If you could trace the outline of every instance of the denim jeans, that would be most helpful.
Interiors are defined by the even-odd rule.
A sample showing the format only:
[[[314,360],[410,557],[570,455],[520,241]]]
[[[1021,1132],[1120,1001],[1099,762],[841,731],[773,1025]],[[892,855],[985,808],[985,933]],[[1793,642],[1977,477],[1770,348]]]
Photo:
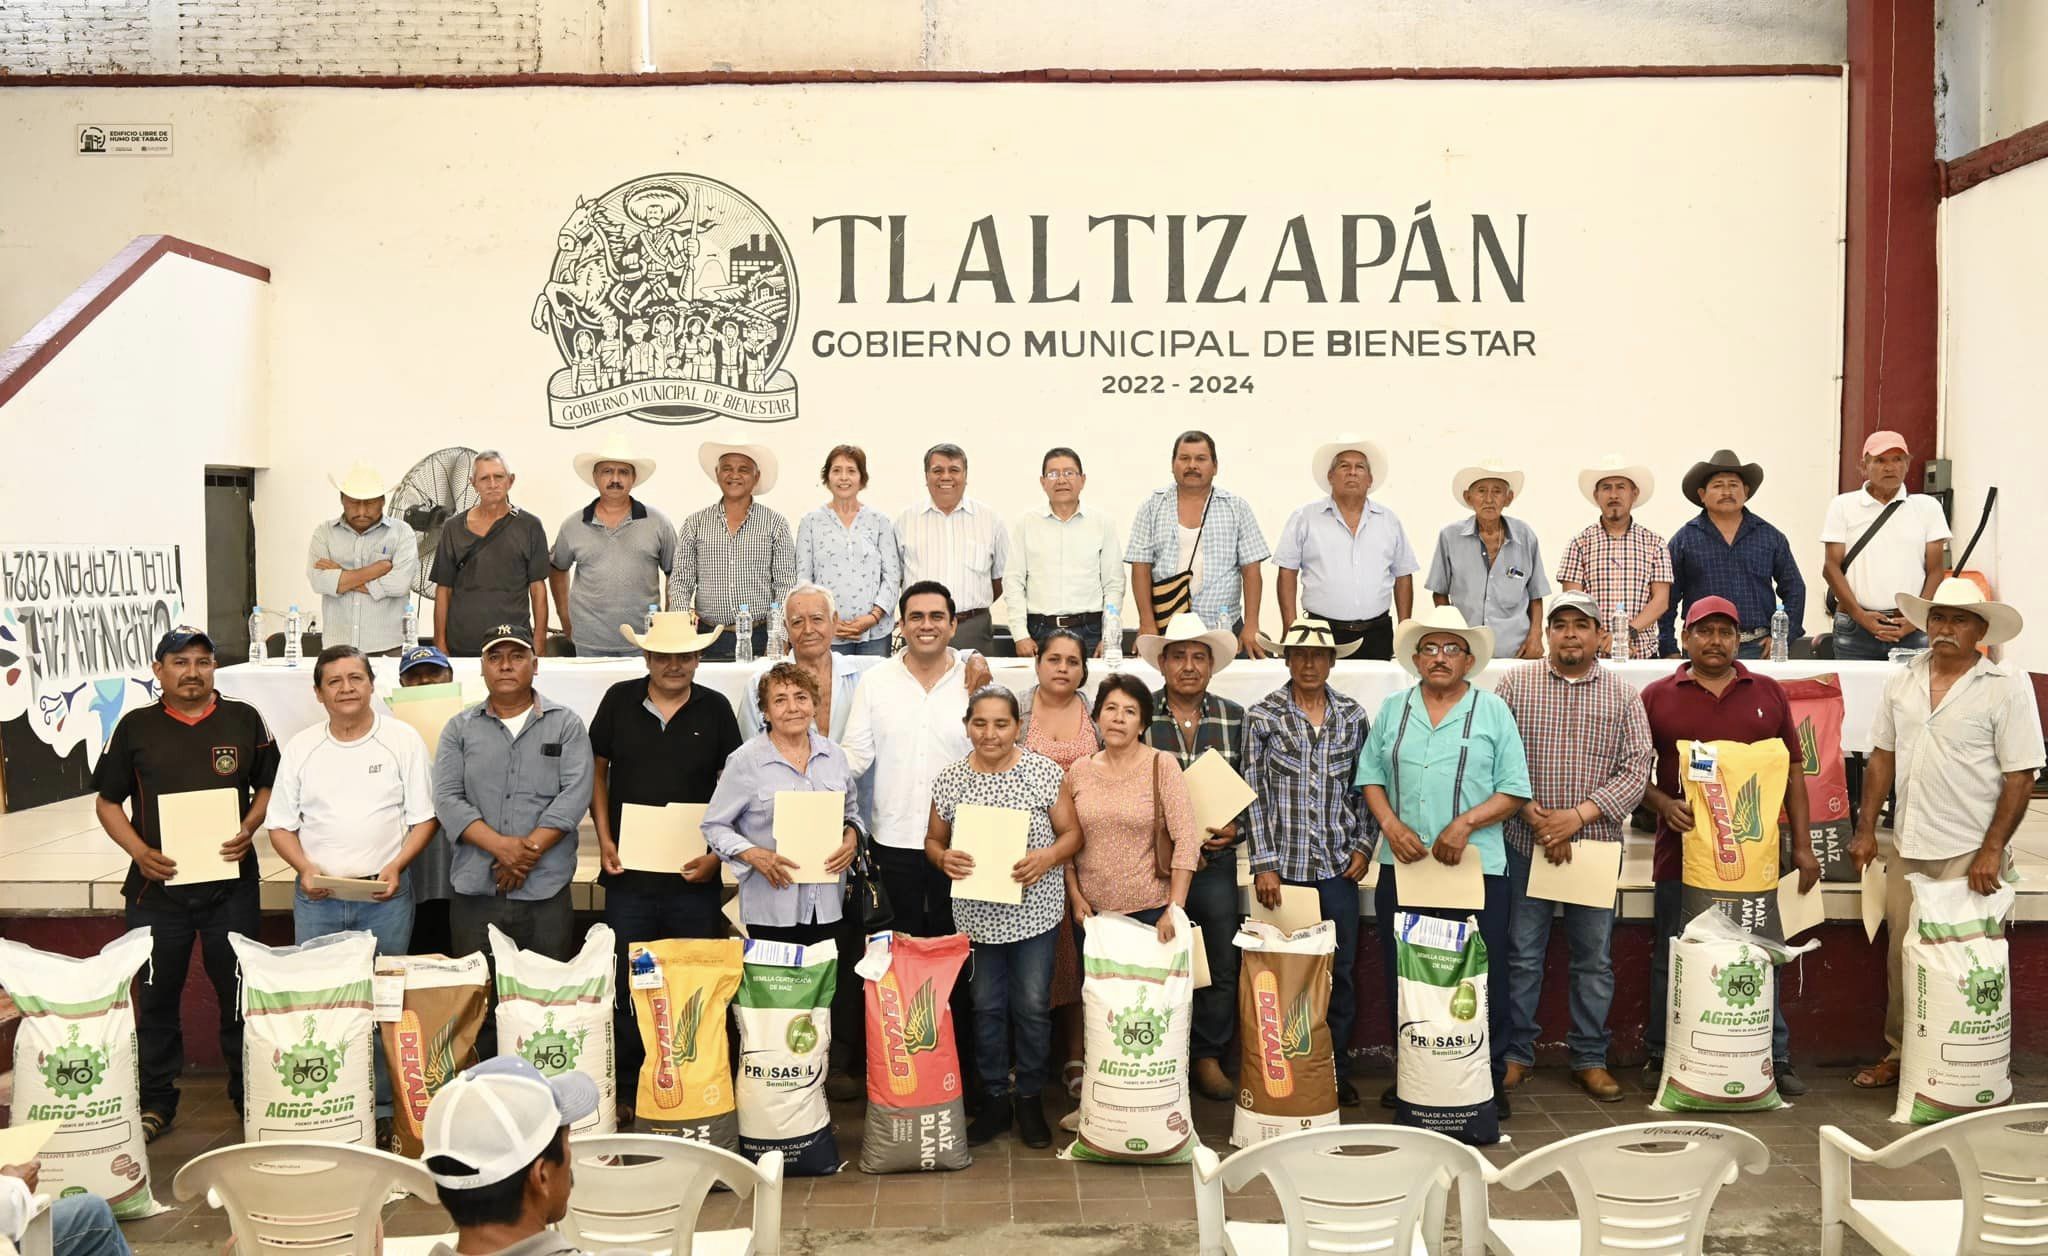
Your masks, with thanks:
[[[107,1202],[103,1197],[90,1194],[75,1194],[57,1198],[51,1205],[51,1232],[53,1256],[130,1256],[131,1251]]]
[[[1084,657],[1092,657],[1096,648],[1102,641],[1103,625],[1099,618],[1090,624],[1077,625],[1069,630],[1081,636],[1085,645]],[[1026,621],[1027,630],[1034,642],[1042,642],[1046,634],[1054,629],[1053,617],[1035,614],[1027,614]]]
[[[971,988],[974,1012],[973,1034],[979,1075],[986,1093],[999,1099],[1009,1093],[1012,1064],[1011,1039],[1013,1025],[1015,1040],[1015,1092],[1027,1101],[1042,1093],[1048,1076],[1051,1047],[1050,991],[1057,928],[1017,942],[1000,944],[974,943],[972,951]]]
[[[1834,657],[1838,660],[1885,661],[1892,649],[1925,649],[1928,643],[1926,633],[1916,630],[1908,633],[1898,641],[1889,643],[1880,640],[1857,624],[1846,612],[1837,612],[1833,618]]]
[[[1606,1067],[1610,1034],[1607,1024],[1614,988],[1610,949],[1614,910],[1566,903],[1561,907],[1571,960],[1568,975],[1571,1028],[1567,1041],[1573,1071]],[[1549,937],[1558,903],[1529,897],[1523,891],[1533,859],[1543,855],[1523,855],[1510,843],[1507,850],[1509,882],[1513,896],[1510,925],[1510,953],[1505,963],[1504,993],[1510,1014],[1505,1060],[1532,1066],[1538,1029],[1537,1011],[1544,980]]]
[[[717,661],[730,662],[735,660],[736,633],[729,624],[702,653],[701,658],[705,661]],[[768,607],[754,608],[750,607],[750,614],[753,620],[752,638],[753,658],[760,661],[766,654],[768,632],[767,619]]]
[[[1507,972],[1512,951],[1510,935],[1510,876],[1484,876],[1484,906],[1477,912],[1424,908],[1407,908],[1411,914],[1457,920],[1475,916],[1488,953],[1488,1030],[1493,1084],[1498,1094],[1505,1069],[1508,1028],[1507,1000],[1494,975]],[[1397,885],[1399,862],[1382,867],[1375,893],[1375,908],[1384,975],[1390,1040],[1399,1043],[1399,1015],[1397,942],[1394,917],[1399,911]],[[1478,852],[1468,849],[1463,858],[1478,858]],[[1333,1033],[1335,1022],[1333,997]]]
[[[1668,1006],[1669,958],[1671,939],[1683,932],[1685,922],[1683,908],[1683,883],[1678,880],[1656,882],[1654,889],[1654,921],[1656,935],[1653,941],[1650,1014],[1645,1027],[1645,1049],[1651,1062],[1659,1061],[1663,1057],[1670,1010]],[[1774,999],[1772,1037],[1773,1062],[1781,1065],[1790,1062],[1789,1027],[1785,1018],[1781,968],[1773,967]]]
[[[863,641],[835,641],[830,648],[837,653],[855,656],[871,655],[878,656],[887,656],[890,652],[891,638],[886,635]]]
[[[302,886],[295,887],[293,911],[295,941],[302,943],[337,932],[367,930],[375,936],[378,955],[408,955],[414,919],[414,905],[408,879],[401,879],[399,892],[386,902],[356,901],[333,897],[317,900],[306,897]],[[381,1045],[371,1048],[378,1119],[392,1116],[392,1091]]]
[[[1285,884],[1310,886],[1318,891],[1322,919],[1334,923],[1337,947],[1333,963],[1333,981],[1327,1019],[1332,1041],[1336,1077],[1342,1079],[1349,1074],[1349,1050],[1356,1020],[1355,974],[1358,936],[1361,915],[1359,883],[1340,877],[1329,877],[1312,883],[1291,881]]]
[[[181,1002],[195,940],[200,946],[203,967],[214,990],[219,1011],[219,1047],[226,1066],[227,1091],[238,1115],[243,1101],[243,1024],[239,1011],[237,961],[227,939],[230,931],[258,937],[261,916],[258,883],[251,880],[228,883],[217,896],[198,896],[181,903],[157,893],[146,893],[128,904],[126,917],[129,928],[148,926],[152,931],[151,961],[137,995],[137,1035],[141,1109],[173,1118],[179,1105],[178,1079],[184,1064]]]
[[[630,1098],[636,1091],[645,1052],[637,1025],[626,960],[632,944],[669,939],[720,939],[728,935],[718,882],[698,884],[678,880],[678,887],[669,892],[649,892],[608,885],[602,919],[614,931],[617,956],[614,1019],[614,1069],[619,1093]]]
[[[1207,855],[1208,864],[1192,876],[1185,909],[1193,925],[1201,926],[1212,984],[1193,993],[1190,1059],[1228,1060],[1237,1018],[1238,948],[1232,943],[1241,919],[1236,881],[1239,854],[1235,847]]]

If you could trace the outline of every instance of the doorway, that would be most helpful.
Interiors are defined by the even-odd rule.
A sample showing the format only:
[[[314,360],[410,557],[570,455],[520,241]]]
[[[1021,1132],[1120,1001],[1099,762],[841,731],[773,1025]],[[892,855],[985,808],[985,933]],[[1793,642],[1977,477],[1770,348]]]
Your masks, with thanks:
[[[248,661],[250,645],[247,620],[254,605],[256,570],[255,530],[253,523],[254,471],[249,468],[208,467],[204,475],[204,500],[207,616],[204,627],[215,646],[217,659],[224,666]]]

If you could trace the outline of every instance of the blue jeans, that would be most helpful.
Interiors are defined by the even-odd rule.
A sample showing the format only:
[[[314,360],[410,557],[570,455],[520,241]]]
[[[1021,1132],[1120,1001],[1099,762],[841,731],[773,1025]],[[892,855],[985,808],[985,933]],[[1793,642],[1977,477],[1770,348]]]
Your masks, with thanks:
[[[1075,626],[1069,630],[1082,637],[1084,644],[1084,657],[1092,657],[1096,648],[1102,641],[1103,626],[1099,616],[1093,623]],[[1027,630],[1034,642],[1042,642],[1046,634],[1054,629],[1053,616],[1027,614],[1026,621]]]
[[[1191,1059],[1228,1060],[1237,1018],[1237,987],[1239,971],[1239,951],[1232,942],[1241,920],[1236,879],[1238,852],[1235,847],[1207,855],[1207,865],[1192,876],[1185,908],[1192,924],[1201,927],[1212,984],[1194,992],[1191,1026]]]
[[[837,653],[855,656],[871,655],[878,656],[887,656],[890,652],[891,637],[886,634],[866,641],[835,641],[830,648]]]
[[[1572,1070],[1605,1068],[1611,1034],[1606,1025],[1614,991],[1610,949],[1614,910],[1564,903],[1562,910],[1570,956],[1569,979],[1570,1032],[1567,1038]],[[1537,1011],[1544,980],[1548,943],[1558,903],[1528,897],[1524,891],[1532,860],[1543,855],[1523,855],[1510,843],[1507,850],[1508,877],[1513,897],[1510,924],[1510,952],[1505,964],[1504,995],[1508,1001],[1509,1027],[1505,1059],[1532,1066],[1538,1029]]]
[[[631,945],[667,939],[719,939],[727,936],[726,922],[721,912],[720,887],[716,880],[702,885],[677,879],[678,887],[671,893],[652,893],[616,885],[607,886],[603,920],[614,932],[617,957],[614,1018],[614,1070],[619,1093],[629,1097],[637,1093],[638,1077],[644,1058],[644,1048],[636,1022],[633,999],[626,966]]]
[[[1340,877],[1328,877],[1312,883],[1282,879],[1285,884],[1311,886],[1318,891],[1321,916],[1335,926],[1337,948],[1333,962],[1333,981],[1327,1018],[1333,1049],[1335,1074],[1340,1080],[1349,1074],[1349,1049],[1356,1020],[1355,972],[1358,934],[1361,915],[1359,883]],[[1205,942],[1210,940],[1205,929]]]
[[[1770,638],[1767,636],[1739,644],[1736,657],[1745,660],[1754,660],[1761,659],[1765,650],[1770,644]]]
[[[1650,1015],[1645,1027],[1645,1049],[1651,1063],[1660,1062],[1664,1053],[1668,1016],[1669,952],[1672,938],[1683,933],[1685,922],[1683,910],[1683,883],[1679,880],[1657,882],[1654,887],[1654,925],[1657,932],[1653,942]],[[1790,1063],[1789,1028],[1785,1018],[1781,967],[1773,967],[1774,999],[1772,1038],[1773,1062],[1780,1065]]]
[[[1508,1029],[1508,999],[1502,996],[1502,985],[1495,984],[1495,975],[1507,972],[1511,966],[1510,909],[1510,876],[1484,876],[1484,906],[1477,912],[1424,908],[1408,908],[1411,914],[1461,921],[1474,915],[1488,953],[1488,1029],[1492,1079],[1498,1096],[1505,1069]],[[1398,959],[1395,917],[1399,910],[1397,884],[1399,861],[1382,867],[1375,893],[1375,907],[1382,960],[1390,1040],[1399,1043]],[[1479,858],[1478,852],[1468,848],[1463,858]]]
[[[972,954],[971,992],[973,1001],[975,1052],[980,1078],[987,1094],[1001,1099],[1010,1092],[1012,1027],[1015,1035],[1015,1092],[1027,1101],[1042,1093],[1048,1076],[1051,1047],[1050,991],[1057,933],[1056,927],[1016,943],[974,943]]]
[[[54,1256],[130,1256],[131,1251],[106,1200],[98,1195],[80,1194],[60,1197],[51,1204],[52,1247]]]
[[[1885,661],[1892,649],[1925,649],[1928,643],[1926,633],[1917,630],[1909,633],[1896,642],[1889,643],[1881,641],[1861,627],[1845,612],[1837,612],[1833,618],[1834,657],[1839,660]]]
[[[295,941],[301,943],[337,932],[365,929],[375,935],[378,955],[408,955],[414,918],[414,907],[409,878],[402,878],[400,891],[386,902],[351,901],[333,897],[317,900],[308,898],[301,887],[295,888],[293,911]],[[372,1048],[377,1118],[389,1118],[392,1113],[392,1094],[381,1044]]]

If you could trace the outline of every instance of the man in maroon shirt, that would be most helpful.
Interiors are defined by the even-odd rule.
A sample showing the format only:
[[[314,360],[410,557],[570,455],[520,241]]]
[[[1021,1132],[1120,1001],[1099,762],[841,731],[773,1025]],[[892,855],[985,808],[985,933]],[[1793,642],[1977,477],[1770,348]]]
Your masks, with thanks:
[[[1687,606],[1681,643],[1689,660],[1670,675],[1646,685],[1641,695],[1657,757],[1656,774],[1644,800],[1658,817],[1653,867],[1655,936],[1652,963],[1651,1015],[1645,1028],[1645,1086],[1654,1085],[1661,1070],[1668,1014],[1667,999],[1670,939],[1684,929],[1682,865],[1682,841],[1694,822],[1681,775],[1679,742],[1721,740],[1750,743],[1782,737],[1795,766],[1804,760],[1788,697],[1776,680],[1752,672],[1736,659],[1740,644],[1737,609],[1727,599],[1706,596]],[[1820,868],[1810,844],[1808,803],[1801,773],[1789,773],[1783,805],[1791,824],[1793,860],[1804,894],[1819,880]],[[1774,1005],[1773,1054],[1778,1091],[1791,1098],[1809,1089],[1791,1068],[1788,1031],[1780,993]]]

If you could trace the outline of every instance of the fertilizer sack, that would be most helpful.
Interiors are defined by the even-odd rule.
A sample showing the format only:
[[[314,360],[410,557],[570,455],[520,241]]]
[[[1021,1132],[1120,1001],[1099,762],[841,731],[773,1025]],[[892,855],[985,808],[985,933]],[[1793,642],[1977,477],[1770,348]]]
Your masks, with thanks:
[[[1797,725],[1802,760],[1795,767],[1795,775],[1802,778],[1809,808],[1811,845],[1822,870],[1821,880],[1831,882],[1858,882],[1861,874],[1847,850],[1854,828],[1841,735],[1845,705],[1838,675],[1829,673],[1818,676],[1781,681]],[[1789,865],[1791,832],[1789,820],[1781,827],[1781,868]]]
[[[628,955],[629,987],[644,1055],[637,1086],[636,1121],[644,1132],[671,1135],[733,1151],[738,1149],[738,1129],[730,1070],[727,1012],[742,978],[742,947],[739,939],[705,940],[670,939],[631,944]]]
[[[1439,1133],[1474,1146],[1500,1142],[1499,1122],[1494,1100],[1489,1037],[1489,956],[1474,919],[1448,919],[1403,912],[1395,914],[1398,1001],[1396,1122]]]
[[[1693,817],[1693,827],[1682,835],[1683,917],[1688,920],[1713,907],[1742,929],[1762,937],[1781,938],[1783,930],[1775,909],[1781,850],[1779,818],[1789,773],[1788,750],[1783,740],[1751,742],[1680,740],[1677,745],[1687,802]]]
[[[1167,908],[1175,930],[1172,941],[1160,942],[1155,928],[1119,913],[1097,913],[1086,920],[1083,965],[1084,1063],[1078,1136],[1061,1155],[1074,1160],[1178,1164],[1192,1159],[1197,1142],[1193,1131],[1187,1073],[1192,1003],[1192,927],[1180,907]]]
[[[1902,943],[1901,972],[1904,1003],[1902,1057],[1895,1123],[1929,1124],[2008,1101],[2011,1096],[2010,1061],[2012,1025],[2008,946],[2003,930],[2017,893],[2009,881],[1988,897],[1972,891],[1966,879],[1934,880],[1916,873],[1906,877],[1913,896],[1912,925]]]
[[[458,958],[439,956],[380,956],[376,962],[378,1031],[391,1086],[394,1127],[401,1154],[416,1158],[422,1154],[423,1123],[430,1100],[448,1080],[477,1062],[477,1043],[488,1004],[488,967],[481,952]]]
[[[601,923],[590,928],[582,949],[566,963],[520,948],[493,924],[486,927],[495,971],[496,1023],[500,1053],[517,1054],[550,1077],[574,1070],[589,1076],[598,1087],[599,1101],[596,1111],[570,1127],[572,1135],[615,1132],[614,1026],[615,960],[613,930]]]
[[[922,939],[898,932],[871,936],[857,971],[863,977],[868,1054],[867,1111],[859,1168],[869,1174],[958,1170],[972,1163],[966,1142],[961,1070],[949,999],[970,950],[966,934]]]
[[[1717,909],[1696,915],[1670,947],[1667,1005],[1671,1019],[1667,1027],[1664,1068],[1654,1108],[1693,1112],[1765,1110],[1785,1106],[1776,1088],[1771,1052],[1775,965],[1818,946],[1814,942],[1791,948],[1744,930]]]
[[[41,951],[0,938],[0,985],[14,1001],[21,1018],[14,1046],[12,1120],[16,1124],[49,1121],[62,1123],[40,1152],[40,1192],[54,1198],[83,1191],[105,1197],[119,1220],[143,1219],[164,1210],[153,1198],[141,1124],[135,1017],[131,988],[136,972],[151,958],[151,931],[146,926],[126,933],[89,958],[74,958]]]
[[[836,946],[829,940],[807,946],[749,939],[736,1004],[742,1044],[737,1096],[740,1152],[756,1161],[771,1149],[783,1153],[785,1175],[828,1175],[841,1167],[824,1089],[830,1046],[830,1007],[838,982]]]
[[[228,935],[241,970],[241,1009],[243,1017],[244,1117],[246,1141],[311,1140],[375,1147],[374,1029],[372,999],[376,938],[368,930],[328,934],[297,946],[270,948],[236,932]]]
[[[1327,920],[1291,935],[1266,922],[1243,921],[1233,943],[1242,951],[1238,996],[1240,1087],[1230,1141],[1236,1147],[1248,1146],[1286,1133],[1337,1123],[1339,1116],[1332,1043],[1327,1018],[1336,946],[1335,925]]]

